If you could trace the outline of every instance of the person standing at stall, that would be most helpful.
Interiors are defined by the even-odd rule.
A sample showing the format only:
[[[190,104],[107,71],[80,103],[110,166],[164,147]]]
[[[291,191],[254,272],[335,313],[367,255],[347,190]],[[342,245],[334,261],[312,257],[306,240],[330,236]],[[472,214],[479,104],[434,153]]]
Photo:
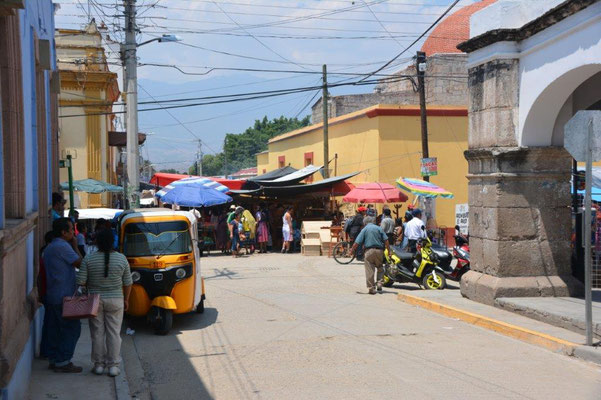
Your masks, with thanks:
[[[234,212],[233,219],[229,222],[229,226],[231,245],[232,256],[235,258],[239,257],[240,233],[240,217],[241,213]]]
[[[389,243],[393,244],[395,243],[394,236],[394,231],[395,225],[394,221],[391,216],[391,211],[388,207],[383,210],[383,214],[380,226],[388,236]]]
[[[290,246],[293,238],[292,215],[293,211],[292,207],[288,207],[282,218],[282,223],[283,223],[282,227],[283,243],[281,253],[290,253]]]
[[[412,212],[413,217],[410,221],[406,223],[404,230],[404,234],[408,241],[408,245],[409,252],[414,253],[417,251],[417,241],[422,238],[426,238],[426,233],[424,224],[421,218],[422,217],[422,213],[420,209],[416,209]]]
[[[362,206],[357,209],[357,213],[345,226],[345,231],[348,235],[353,243],[363,228],[364,224],[364,219],[367,208]],[[363,258],[363,249],[360,247],[357,252],[357,259],[361,261]]]
[[[266,207],[264,203],[261,203],[259,206],[255,215],[257,223],[257,241],[259,245],[259,253],[266,253],[266,250],[269,238],[269,221],[268,212]]]

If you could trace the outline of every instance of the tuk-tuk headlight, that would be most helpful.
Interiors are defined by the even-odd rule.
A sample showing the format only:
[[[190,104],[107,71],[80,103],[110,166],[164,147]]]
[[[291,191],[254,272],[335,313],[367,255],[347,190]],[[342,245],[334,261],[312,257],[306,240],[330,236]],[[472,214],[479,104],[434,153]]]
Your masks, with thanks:
[[[140,280],[141,279],[141,275],[138,271],[134,271],[131,273],[132,281],[135,282],[136,282]]]
[[[178,279],[182,279],[186,276],[186,272],[185,268],[178,268],[175,272],[175,274]]]

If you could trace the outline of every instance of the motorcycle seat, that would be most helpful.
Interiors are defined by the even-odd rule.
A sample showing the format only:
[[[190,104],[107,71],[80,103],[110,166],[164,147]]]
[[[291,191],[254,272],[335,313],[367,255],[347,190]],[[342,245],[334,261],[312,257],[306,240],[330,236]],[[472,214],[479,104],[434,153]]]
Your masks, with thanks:
[[[404,260],[412,259],[414,258],[414,254],[409,252],[403,252],[400,246],[390,246],[393,252],[399,259]]]

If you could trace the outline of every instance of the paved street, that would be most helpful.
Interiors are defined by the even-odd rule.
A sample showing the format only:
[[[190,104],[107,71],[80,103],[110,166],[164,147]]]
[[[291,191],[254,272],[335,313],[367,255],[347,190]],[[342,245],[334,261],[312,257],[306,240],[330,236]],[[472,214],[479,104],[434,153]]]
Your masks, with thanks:
[[[126,321],[136,331],[135,336],[125,337],[123,349],[131,391],[140,399],[365,399],[396,398],[419,399],[597,399],[601,390],[601,370],[597,366],[561,355],[402,303],[396,299],[397,287],[375,296],[365,294],[363,267],[358,263],[344,267],[325,257],[304,257],[299,255],[259,254],[235,260],[229,257],[213,256],[203,259],[203,273],[206,279],[207,300],[205,313],[180,316],[175,319],[173,331],[167,337],[155,336],[143,321]]]

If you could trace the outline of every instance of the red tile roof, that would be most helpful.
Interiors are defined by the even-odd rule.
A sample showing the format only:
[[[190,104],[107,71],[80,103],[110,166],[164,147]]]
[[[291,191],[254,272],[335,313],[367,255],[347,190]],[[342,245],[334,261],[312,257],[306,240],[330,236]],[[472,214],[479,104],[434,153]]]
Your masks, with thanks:
[[[476,3],[464,7],[447,17],[435,27],[424,43],[421,49],[428,56],[441,53],[462,53],[456,46],[470,38],[470,18],[474,13],[495,2],[497,0],[483,0]]]

